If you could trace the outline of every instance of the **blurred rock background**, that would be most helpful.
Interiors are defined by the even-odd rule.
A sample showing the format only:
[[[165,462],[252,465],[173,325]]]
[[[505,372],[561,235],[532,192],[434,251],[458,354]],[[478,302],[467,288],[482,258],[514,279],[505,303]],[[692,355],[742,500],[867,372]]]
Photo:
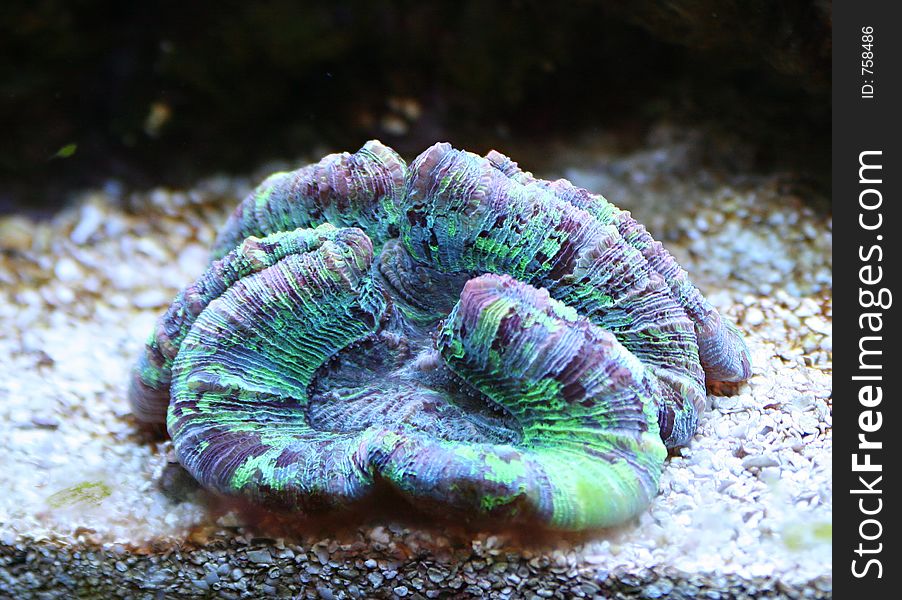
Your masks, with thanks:
[[[536,147],[557,138],[613,135],[626,149],[642,143],[652,123],[666,121],[702,127],[718,140],[706,158],[722,167],[746,170],[785,168],[823,191],[829,188],[831,17],[829,1],[805,0],[750,2],[715,0],[556,3],[534,0],[489,3],[476,0],[449,2],[351,2],[276,0],[261,2],[168,1],[132,3],[98,0],[6,0],[0,12],[0,211],[46,212],[64,203],[70,190],[115,179],[128,186],[181,185],[211,172],[247,172],[269,159],[306,155],[322,148],[355,150],[366,138],[378,137],[410,157],[438,139],[479,151],[525,144]],[[734,156],[729,149],[734,138],[753,151]]]

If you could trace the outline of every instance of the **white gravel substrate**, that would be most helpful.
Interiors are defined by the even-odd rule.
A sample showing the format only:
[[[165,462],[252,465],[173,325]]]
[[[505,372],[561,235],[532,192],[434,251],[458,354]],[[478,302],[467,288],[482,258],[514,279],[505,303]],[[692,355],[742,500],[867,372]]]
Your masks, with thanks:
[[[558,539],[523,548],[507,533],[471,533],[464,539],[387,523],[372,523],[341,539],[309,534],[293,539],[260,540],[231,514],[216,517],[197,497],[175,504],[155,484],[166,463],[166,444],[149,441],[131,422],[125,392],[131,363],[157,317],[177,291],[201,272],[217,227],[241,196],[261,177],[208,179],[189,191],[160,190],[125,194],[117,185],[76,195],[70,208],[43,222],[19,216],[0,217],[0,453],[0,595],[64,597],[77,593],[249,596],[266,593],[291,597],[530,597],[733,597],[826,597],[831,595],[832,293],[830,219],[787,190],[785,174],[732,178],[692,165],[700,138],[662,130],[647,148],[622,157],[602,149],[569,151],[580,166],[541,175],[564,175],[630,209],[677,257],[716,306],[744,330],[753,353],[754,377],[743,385],[711,391],[697,437],[666,467],[658,499],[635,524],[580,540]]]

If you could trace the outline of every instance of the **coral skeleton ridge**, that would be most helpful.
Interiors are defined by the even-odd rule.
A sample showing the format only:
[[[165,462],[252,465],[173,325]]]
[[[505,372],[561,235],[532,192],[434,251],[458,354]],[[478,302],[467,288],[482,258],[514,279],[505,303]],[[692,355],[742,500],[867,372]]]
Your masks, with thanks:
[[[179,294],[158,322],[134,370],[129,397],[138,420],[166,424],[180,462],[205,488],[279,508],[306,510],[347,506],[367,496],[379,480],[423,510],[509,521],[537,521],[555,529],[572,530],[618,525],[646,508],[655,495],[668,449],[686,444],[694,434],[708,381],[742,381],[750,376],[749,353],[738,331],[717,313],[667,251],[627,212],[565,180],[540,181],[497,151],[481,157],[439,142],[409,164],[376,140],[356,152],[329,155],[316,164],[269,177],[239,205],[218,236],[207,271]]]

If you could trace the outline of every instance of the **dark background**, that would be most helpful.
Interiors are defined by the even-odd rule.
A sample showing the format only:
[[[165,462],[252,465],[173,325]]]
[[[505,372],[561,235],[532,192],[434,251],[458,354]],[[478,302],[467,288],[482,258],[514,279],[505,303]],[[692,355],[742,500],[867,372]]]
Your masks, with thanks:
[[[900,352],[895,343],[900,333],[899,305],[902,293],[898,263],[899,240],[893,233],[902,220],[898,199],[902,191],[899,178],[902,130],[897,114],[902,103],[902,25],[897,4],[873,0],[837,2],[836,54],[834,58],[833,173],[834,230],[834,279],[837,283],[834,299],[834,422],[838,425],[834,433],[834,582],[837,598],[885,598],[894,596],[900,585],[894,551],[899,545],[900,535],[898,435],[893,426],[900,413],[896,384]],[[879,431],[864,433],[859,416],[867,409],[859,402],[860,387],[870,384],[883,387],[883,402],[872,410],[881,412],[882,426]],[[863,26],[873,26],[874,75],[861,73]],[[868,307],[868,296],[859,296],[862,290],[875,292],[883,286],[892,291],[893,303],[890,309]],[[859,369],[862,348],[879,348],[881,371]],[[863,211],[859,195],[866,189],[878,189],[884,200],[877,211]],[[856,452],[862,464],[869,453],[871,463],[882,465],[882,472],[852,472],[852,456]],[[882,165],[882,170],[859,173],[859,154],[864,151],[882,151],[880,157],[868,157],[867,162]],[[878,579],[876,567],[871,566],[862,578],[853,576],[852,561],[858,561],[855,570],[861,573],[871,558],[882,562],[882,578]],[[881,313],[882,331],[874,332],[861,314]],[[869,231],[861,227],[859,219],[864,212],[864,222],[871,225],[879,211],[883,224],[879,230]],[[860,450],[859,434],[882,445],[881,450]],[[863,82],[874,79],[874,98],[864,99],[860,96]],[[875,519],[883,525],[879,539],[865,540],[863,535],[874,536],[875,524],[860,525],[867,519]],[[878,496],[851,493],[862,489],[866,483],[883,492]],[[876,244],[885,251],[881,261],[866,254]],[[854,381],[852,376],[883,376],[883,381]],[[873,511],[879,497],[882,502],[880,513],[866,516],[861,509]],[[879,267],[881,278],[877,284],[866,283]],[[883,180],[878,184],[860,183],[860,177]],[[863,203],[873,206],[874,196],[867,193]],[[879,336],[881,340],[867,340],[862,347],[862,337]],[[875,476],[883,478],[874,486]],[[861,270],[867,264],[872,270]]]
[[[617,2],[479,1],[434,2],[310,1],[276,0],[261,2],[135,2],[76,0],[11,1],[0,9],[0,210],[45,210],[62,204],[73,189],[117,178],[128,186],[177,185],[214,171],[248,172],[270,157],[291,158],[320,147],[354,150],[367,138],[378,137],[409,157],[439,139],[477,151],[499,146],[613,132],[627,144],[640,143],[651,124],[665,120],[731,135],[754,147],[754,169],[790,168],[826,191],[830,184],[831,5],[827,2],[796,0],[764,2],[693,0]]]

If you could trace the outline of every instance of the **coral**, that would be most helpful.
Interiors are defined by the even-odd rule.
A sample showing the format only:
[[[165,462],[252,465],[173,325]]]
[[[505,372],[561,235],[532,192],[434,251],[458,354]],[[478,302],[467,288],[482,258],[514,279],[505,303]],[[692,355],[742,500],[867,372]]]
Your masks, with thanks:
[[[348,505],[368,495],[380,480],[422,509],[510,521],[535,520],[557,529],[575,530],[619,524],[642,511],[654,496],[667,451],[691,439],[705,398],[705,380],[736,381],[749,377],[748,353],[738,331],[719,316],[672,258],[628,213],[566,181],[540,181],[497,152],[481,157],[436,143],[408,166],[395,152],[373,140],[355,154],[336,154],[297,171],[272,175],[241,203],[220,233],[209,269],[178,296],[160,321],[135,369],[130,396],[135,415],[144,422],[166,422],[180,462],[204,487],[271,506],[306,510]]]
[[[380,242],[386,239],[388,226],[395,223],[406,182],[407,166],[396,152],[376,141],[370,141],[354,154],[343,153],[329,155],[316,164],[291,172],[276,173],[267,178],[238,208],[220,233],[214,247],[213,257],[219,258],[250,235],[263,235],[276,232],[328,223],[337,226],[355,226],[364,229],[371,238]]]

